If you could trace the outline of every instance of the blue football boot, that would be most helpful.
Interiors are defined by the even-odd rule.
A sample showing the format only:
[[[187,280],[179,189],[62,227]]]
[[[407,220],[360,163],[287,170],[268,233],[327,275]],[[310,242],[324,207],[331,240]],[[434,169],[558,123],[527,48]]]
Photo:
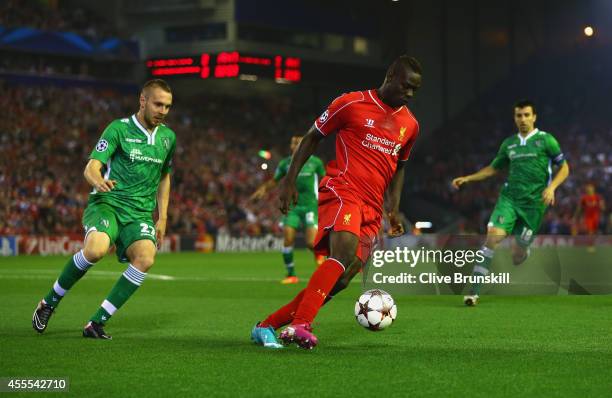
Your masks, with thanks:
[[[278,342],[276,336],[274,328],[270,327],[260,327],[258,322],[253,328],[251,334],[251,339],[254,343],[262,346],[266,348],[277,349],[283,348],[283,345]]]

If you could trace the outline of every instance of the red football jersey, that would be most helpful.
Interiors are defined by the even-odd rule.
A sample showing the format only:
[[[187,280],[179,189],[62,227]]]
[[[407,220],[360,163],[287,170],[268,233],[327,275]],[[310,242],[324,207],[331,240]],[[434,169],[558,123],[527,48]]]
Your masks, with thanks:
[[[599,217],[601,210],[600,204],[601,200],[601,196],[597,194],[591,195],[583,195],[581,199],[581,203],[584,213],[585,218],[594,217]]]
[[[419,132],[418,122],[405,105],[394,109],[383,103],[375,89],[344,94],[334,100],[327,109],[315,122],[316,129],[325,136],[337,131],[336,148],[336,156],[338,176],[331,179],[339,179],[353,187],[353,192],[367,204],[381,210],[386,189],[395,173],[398,161],[406,161]]]

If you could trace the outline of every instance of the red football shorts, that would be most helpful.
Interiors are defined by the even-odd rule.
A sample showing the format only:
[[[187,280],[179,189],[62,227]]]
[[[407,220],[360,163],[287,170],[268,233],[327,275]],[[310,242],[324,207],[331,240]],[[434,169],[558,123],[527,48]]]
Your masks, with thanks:
[[[341,178],[335,177],[333,178],[324,178],[321,183],[319,191],[318,212],[318,230],[314,245],[314,250],[317,255],[329,256],[329,231],[348,231],[359,237],[359,242],[356,255],[365,265],[373,249],[381,225],[382,215],[379,210],[367,205],[358,197],[354,194],[349,185]],[[348,267],[349,263],[344,265]]]
[[[599,217],[600,216],[596,215],[595,216],[591,216],[587,217],[584,218],[584,224],[588,233],[595,233],[598,231],[599,223]]]

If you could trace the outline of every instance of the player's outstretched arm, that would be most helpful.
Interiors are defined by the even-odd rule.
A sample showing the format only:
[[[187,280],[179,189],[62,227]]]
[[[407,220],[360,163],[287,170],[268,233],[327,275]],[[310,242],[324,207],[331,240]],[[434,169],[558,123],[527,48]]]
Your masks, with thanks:
[[[262,199],[270,190],[274,188],[277,184],[276,180],[272,179],[270,179],[259,186],[255,192],[251,195],[249,199],[252,201],[256,201]]]
[[[483,168],[477,172],[466,176],[458,177],[452,180],[452,184],[455,189],[459,189],[461,185],[472,182],[479,181],[489,178],[497,174],[499,172],[495,168],[489,165]]]
[[[546,187],[542,193],[542,198],[543,202],[547,205],[554,205],[555,201],[555,192],[556,188],[562,184],[569,175],[569,166],[567,160],[560,165],[560,166],[558,171],[553,179],[550,184]]]
[[[110,192],[114,187],[117,181],[104,179],[101,172],[103,165],[99,160],[95,159],[90,159],[86,166],[83,174],[87,182],[92,186],[99,192]]]
[[[158,212],[158,220],[156,224],[156,238],[159,246],[161,244],[165,235],[167,222],[167,214],[169,202],[171,182],[170,173],[166,173],[161,177],[157,192]]]
[[[389,218],[390,226],[389,236],[393,237],[402,235],[405,232],[399,214],[399,208],[402,189],[403,191],[404,177],[404,166],[405,162],[399,160],[395,174],[391,180],[387,192],[387,199],[385,202],[387,214]]]
[[[319,143],[324,137],[318,130],[314,124],[301,141],[297,149],[294,153],[292,157],[289,169],[286,176],[281,180],[279,188],[280,209],[283,214],[286,214],[290,206],[297,203],[297,190],[295,184],[296,179],[300,171],[307,160],[315,151]]]

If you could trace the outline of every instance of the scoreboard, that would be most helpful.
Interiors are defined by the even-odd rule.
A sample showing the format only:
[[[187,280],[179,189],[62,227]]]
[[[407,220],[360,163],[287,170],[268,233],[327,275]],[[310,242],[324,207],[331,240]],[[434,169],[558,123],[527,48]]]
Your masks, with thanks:
[[[215,79],[238,78],[249,80],[256,80],[260,78],[266,78],[288,83],[296,83],[302,81],[302,59],[295,57],[289,57],[280,55],[264,56],[241,53],[237,51],[231,52],[205,53],[195,56],[150,59],[145,62],[151,76],[157,77],[174,76],[189,76],[204,79]]]

